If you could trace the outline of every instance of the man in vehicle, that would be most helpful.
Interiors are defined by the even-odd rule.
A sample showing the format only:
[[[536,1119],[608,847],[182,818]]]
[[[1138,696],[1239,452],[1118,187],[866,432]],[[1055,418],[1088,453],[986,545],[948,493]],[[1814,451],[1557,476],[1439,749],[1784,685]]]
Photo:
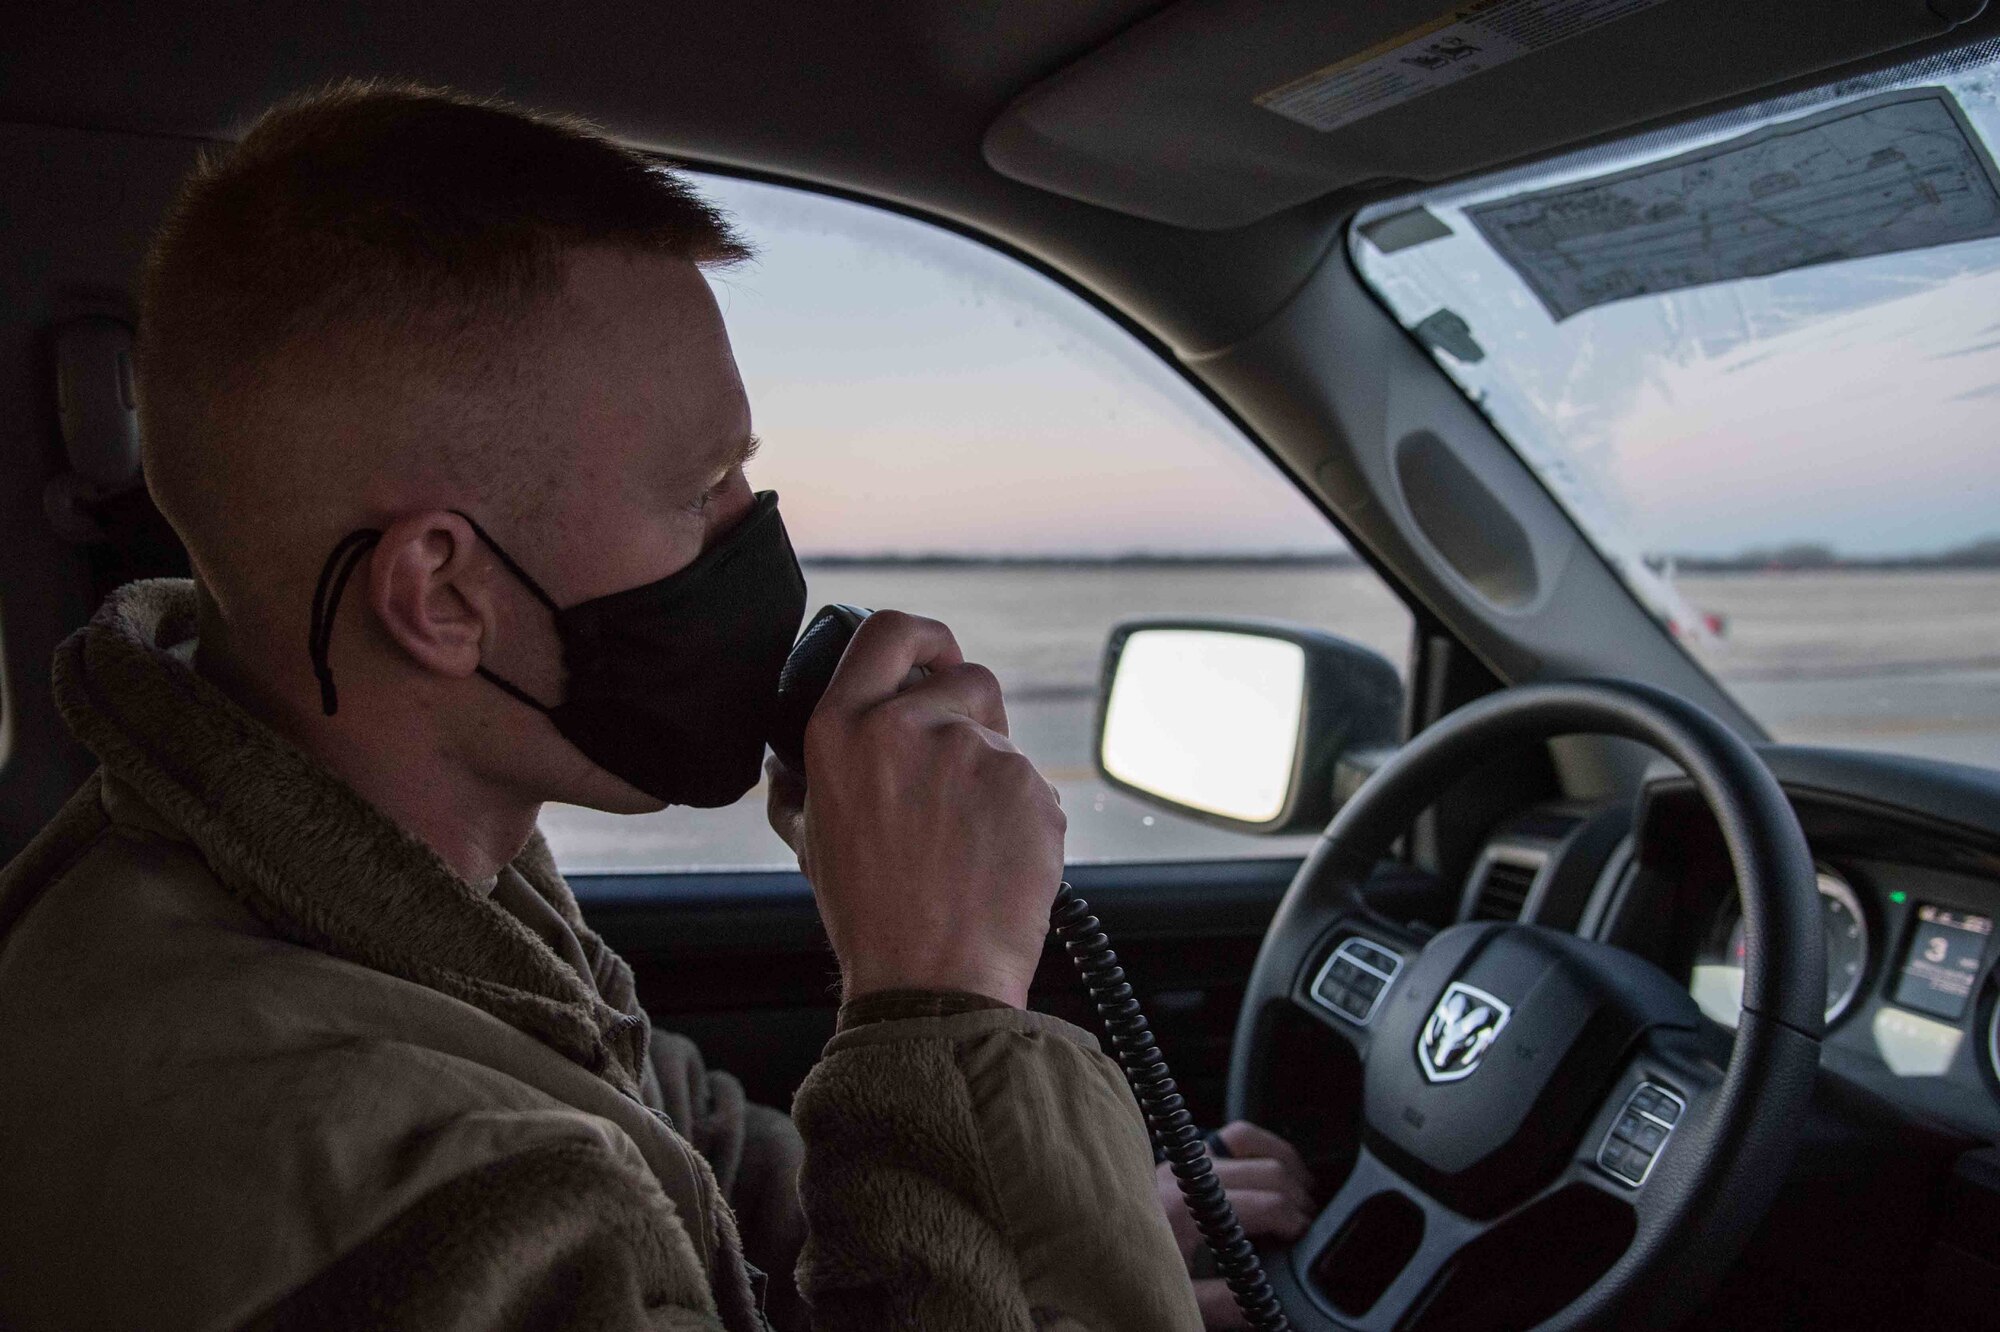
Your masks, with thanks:
[[[545,800],[626,812],[731,802],[755,785],[764,742],[760,710],[802,613],[804,589],[773,499],[749,490],[750,412],[703,269],[745,256],[727,223],[668,172],[576,125],[422,90],[354,84],[283,106],[190,180],[158,238],[144,280],[139,376],[149,487],[187,546],[197,579],[126,587],[58,655],[57,697],[102,768],[0,879],[0,1056],[17,1093],[0,1098],[0,1326],[756,1327],[766,1292],[759,1267],[792,1267],[816,1327],[1195,1327],[1199,1319],[1130,1091],[1090,1035],[1024,1009],[1062,864],[1064,818],[1051,788],[1011,743],[998,685],[934,622],[885,612],[857,635],[811,725],[806,774],[777,773],[771,817],[811,879],[844,976],[840,1029],[786,1117],[752,1107],[684,1041],[651,1030],[628,969],[585,925],[534,824]],[[1295,1157],[1238,1127],[1270,1196],[1258,1228],[1298,1231],[1306,1206]]]

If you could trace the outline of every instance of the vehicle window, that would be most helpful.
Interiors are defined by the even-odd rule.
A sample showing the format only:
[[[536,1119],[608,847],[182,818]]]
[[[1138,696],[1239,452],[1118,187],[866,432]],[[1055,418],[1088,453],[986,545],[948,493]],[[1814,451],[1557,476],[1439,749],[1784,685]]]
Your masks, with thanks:
[[[1357,270],[1562,502],[1632,590],[1776,737],[2000,764],[2000,372],[2000,184],[1992,149],[2000,128],[2000,43],[1992,43],[1556,162],[1403,198],[1363,213],[1349,236]]]
[[[706,177],[699,182],[738,220],[760,253],[755,263],[714,278],[764,446],[750,468],[753,485],[777,490],[809,582],[812,608],[832,600],[930,615],[950,623],[968,656],[992,666],[1006,691],[1012,737],[1062,791],[1072,860],[1184,859],[1301,853],[1307,840],[1259,838],[1183,820],[1106,790],[1094,777],[1090,751],[1096,683],[1105,639],[1115,621],[1146,613],[1275,617],[1334,630],[1403,665],[1412,625],[1404,605],[1348,551],[1326,519],[1213,407],[1149,349],[1085,301],[1019,262],[947,230],[851,202],[765,184]],[[792,867],[795,861],[765,823],[761,789],[733,808],[626,818],[552,805],[541,824],[565,870]]]

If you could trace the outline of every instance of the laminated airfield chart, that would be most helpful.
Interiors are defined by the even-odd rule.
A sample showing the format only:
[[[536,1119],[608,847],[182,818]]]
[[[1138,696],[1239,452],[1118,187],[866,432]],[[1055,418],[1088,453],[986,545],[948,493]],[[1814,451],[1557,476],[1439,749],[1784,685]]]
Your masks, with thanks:
[[[1558,321],[1611,301],[1879,254],[1927,248],[2000,235],[2000,172],[1953,96],[1941,87],[1885,93],[1616,174],[1468,207],[1464,215]]]

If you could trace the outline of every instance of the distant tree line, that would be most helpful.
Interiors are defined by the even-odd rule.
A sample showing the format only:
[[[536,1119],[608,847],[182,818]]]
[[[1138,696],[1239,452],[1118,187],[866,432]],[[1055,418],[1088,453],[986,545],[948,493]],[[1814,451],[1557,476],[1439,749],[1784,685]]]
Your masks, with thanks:
[[[922,568],[1080,568],[1296,567],[1343,568],[1358,566],[1358,558],[1347,552],[1300,553],[1296,552],[1140,552],[1109,554],[1075,553],[994,554],[947,553],[878,553],[806,554],[799,557],[805,566],[823,568],[881,567]]]
[[[1304,568],[1345,569],[1359,566],[1359,559],[1347,551],[1333,552],[1131,552],[1108,554],[1073,552],[1006,554],[947,552],[882,552],[805,554],[800,557],[805,566],[821,568],[865,568],[869,567],[1023,569],[1068,568]],[[1824,543],[1797,543],[1749,549],[1732,555],[1684,555],[1673,557],[1672,565],[1683,573],[1839,570],[1969,570],[2000,569],[2000,536],[1993,536],[1939,552],[1893,556],[1853,556]]]
[[[2000,535],[1934,553],[1879,557],[1843,555],[1831,546],[1818,543],[1799,543],[1747,550],[1731,556],[1693,555],[1676,557],[1673,564],[1681,572],[1731,572],[1840,570],[1967,570],[2000,569]]]

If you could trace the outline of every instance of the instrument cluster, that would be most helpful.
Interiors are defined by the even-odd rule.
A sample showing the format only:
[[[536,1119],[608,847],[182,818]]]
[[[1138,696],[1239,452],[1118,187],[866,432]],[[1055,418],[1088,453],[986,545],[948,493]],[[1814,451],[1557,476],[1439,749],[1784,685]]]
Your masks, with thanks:
[[[1822,1068],[1911,1109],[2000,1142],[2000,863],[2000,775],[1886,755],[1769,747],[1763,754],[1792,802],[1814,858],[1827,961]],[[1733,868],[1711,813],[1680,774],[1667,771],[1647,781],[1621,854],[1604,863],[1579,929],[1645,955],[1683,979],[1700,1009],[1723,1028],[1734,1028],[1742,1011],[1747,944]]]
[[[1893,1075],[1904,1078],[1944,1076],[1964,1054],[1981,1062],[2000,1080],[2000,1005],[1979,999],[1991,961],[1996,923],[1989,904],[1967,905],[1965,893],[1951,901],[1918,901],[1905,889],[1858,890],[1848,876],[1823,865],[1816,880],[1823,914],[1827,963],[1826,1022],[1830,1040],[1846,1036],[1842,1025],[1850,1015],[1865,1016],[1866,1039]],[[1745,934],[1740,907],[1733,895],[1725,895],[1690,971],[1689,990],[1705,1014],[1726,1027],[1736,1027],[1742,1007]],[[1877,955],[1878,930],[1892,950]],[[1877,871],[1894,883],[1893,868]]]

